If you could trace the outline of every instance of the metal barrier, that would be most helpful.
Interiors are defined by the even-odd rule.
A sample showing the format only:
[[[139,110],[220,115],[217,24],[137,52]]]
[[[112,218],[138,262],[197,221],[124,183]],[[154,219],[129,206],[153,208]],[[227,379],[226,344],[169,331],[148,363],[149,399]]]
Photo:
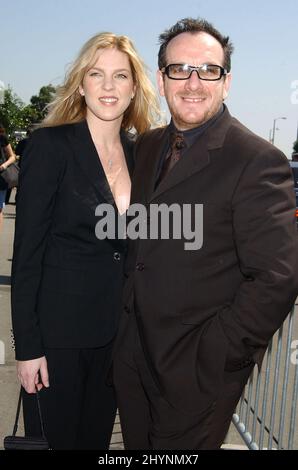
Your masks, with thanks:
[[[263,362],[263,366],[260,372],[255,367],[235,411],[232,421],[249,450],[277,449],[298,449],[298,432],[295,433],[295,424],[297,419],[298,383],[298,322],[295,316],[293,307],[285,322],[271,340]]]

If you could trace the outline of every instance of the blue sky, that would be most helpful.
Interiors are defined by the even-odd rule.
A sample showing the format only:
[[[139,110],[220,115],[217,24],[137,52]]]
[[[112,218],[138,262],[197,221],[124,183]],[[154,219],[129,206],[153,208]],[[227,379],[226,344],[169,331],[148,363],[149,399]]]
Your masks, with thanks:
[[[152,72],[152,79],[155,83],[156,60],[158,49],[158,34],[182,18],[188,16],[201,16],[212,22],[221,32],[230,36],[235,47],[232,63],[233,82],[227,102],[231,113],[256,133],[267,139],[275,118],[284,116],[288,119],[278,121],[275,144],[290,157],[293,142],[296,138],[298,121],[298,61],[297,44],[298,0],[270,1],[212,0],[206,1],[178,0],[125,0],[104,1],[98,0],[55,0],[48,1],[34,0],[0,0],[1,25],[0,30],[0,41],[2,52],[0,64],[0,79],[6,86],[10,84],[15,92],[26,102],[44,85],[50,83],[57,85],[63,80],[67,65],[73,60],[84,42],[97,32],[108,31],[129,35]]]

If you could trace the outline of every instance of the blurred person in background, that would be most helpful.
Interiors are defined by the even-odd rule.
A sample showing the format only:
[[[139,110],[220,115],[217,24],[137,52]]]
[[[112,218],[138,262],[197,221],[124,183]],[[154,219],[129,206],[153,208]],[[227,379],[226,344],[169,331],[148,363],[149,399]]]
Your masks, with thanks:
[[[22,139],[18,142],[16,146],[15,151],[16,158],[18,162],[18,166],[20,167],[21,162],[21,158],[24,153],[27,144],[32,131],[30,130],[32,129],[28,129],[26,133],[26,137]],[[8,188],[6,193],[6,197],[5,204],[9,204],[12,188]],[[17,198],[17,192],[15,195],[15,202]]]
[[[5,170],[10,164],[15,162],[16,158],[11,146],[6,135],[5,129],[1,123],[0,126],[0,232],[3,222],[3,209],[5,205],[6,198],[6,194],[8,189],[6,181],[1,177],[1,172]]]

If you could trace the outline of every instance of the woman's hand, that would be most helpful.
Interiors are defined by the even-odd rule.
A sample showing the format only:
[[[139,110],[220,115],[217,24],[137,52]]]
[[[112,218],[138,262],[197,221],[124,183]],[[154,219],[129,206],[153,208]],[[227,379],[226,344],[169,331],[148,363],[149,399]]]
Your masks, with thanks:
[[[39,358],[31,360],[23,361],[17,361],[17,374],[20,381],[27,393],[35,393],[36,389],[35,387],[37,386],[39,392],[44,386],[49,388],[49,378],[48,373],[47,362],[45,356]]]

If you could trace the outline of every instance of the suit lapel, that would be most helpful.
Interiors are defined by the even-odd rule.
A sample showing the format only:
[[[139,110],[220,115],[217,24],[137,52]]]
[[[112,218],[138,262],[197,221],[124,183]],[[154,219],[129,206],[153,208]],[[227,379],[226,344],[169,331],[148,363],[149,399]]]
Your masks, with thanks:
[[[227,108],[225,107],[224,111],[220,117],[204,132],[190,148],[186,154],[181,158],[166,177],[160,183],[156,190],[154,190],[155,181],[158,164],[162,156],[167,137],[167,127],[163,131],[162,138],[157,137],[152,147],[152,152],[156,152],[156,160],[152,163],[151,174],[148,190],[148,202],[150,202],[175,186],[193,175],[201,171],[210,164],[210,151],[222,147],[227,132],[232,120]]]
[[[167,132],[167,128],[163,128],[154,131],[154,141],[148,140],[149,144],[146,145],[146,154],[143,159],[144,161],[144,165],[142,168],[142,188],[140,188],[143,194],[142,200],[146,203],[150,201],[154,192],[155,184],[159,166],[162,158],[163,152],[167,144],[168,135]],[[136,162],[138,158],[138,146],[137,149]],[[133,187],[134,190],[134,184]]]
[[[206,143],[203,139],[199,139],[189,150],[176,164],[170,172],[161,182],[157,188],[152,194],[151,200],[155,199],[163,193],[169,190],[181,182],[192,176],[194,174],[200,171],[207,166],[210,162],[209,152],[207,148]]]
[[[108,203],[113,205],[116,209],[116,206],[113,195],[111,191],[103,168],[101,163],[95,146],[92,139],[86,120],[74,124],[74,134],[70,140],[74,153],[75,159],[96,190]],[[128,169],[130,176],[132,175],[133,167],[132,151],[133,147],[133,143],[127,136],[125,131],[122,130],[120,135]]]
[[[114,204],[114,199],[109,187],[106,177],[90,133],[86,120],[75,124],[74,125],[74,139],[71,139],[71,143],[74,151],[74,156],[78,164],[93,186],[100,195],[110,204]]]
[[[135,143],[134,138],[134,136],[129,137],[129,133],[128,133],[122,129],[121,128],[120,136],[123,149],[130,178],[132,178],[133,171],[134,169],[133,152]]]

